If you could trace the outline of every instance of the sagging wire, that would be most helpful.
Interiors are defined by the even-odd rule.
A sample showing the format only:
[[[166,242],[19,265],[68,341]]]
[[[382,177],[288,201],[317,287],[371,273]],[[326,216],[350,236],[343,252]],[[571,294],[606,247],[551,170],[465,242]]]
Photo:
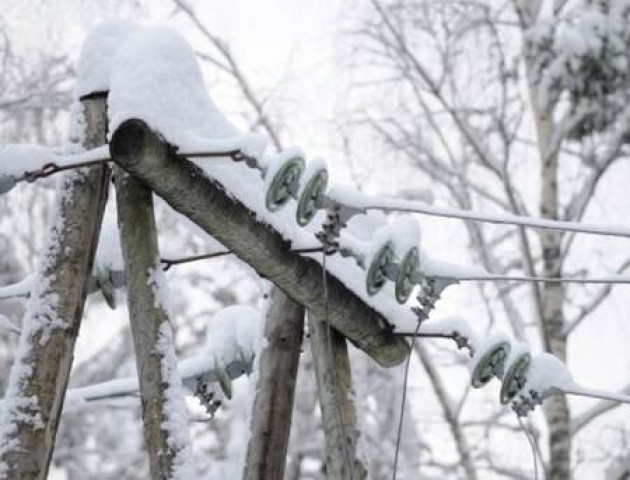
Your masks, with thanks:
[[[110,157],[99,156],[101,157],[65,164],[59,164],[54,162],[50,162],[35,170],[29,171],[18,177],[12,175],[6,176],[0,176],[0,194],[10,191],[16,184],[24,181],[28,183],[32,183],[40,179],[51,176],[60,172],[99,165],[106,164],[114,160]],[[221,151],[204,151],[185,153],[181,153],[175,152],[176,155],[188,158],[230,158],[236,162],[243,162],[251,167],[257,166],[257,160],[239,149]],[[90,154],[97,154],[103,147],[102,147],[66,157],[66,160],[75,157],[90,157]]]
[[[421,289],[416,296],[420,306],[411,307],[413,312],[417,318],[417,324],[413,334],[409,352],[405,365],[402,394],[399,419],[396,442],[392,480],[396,480],[403,424],[408,386],[408,381],[411,358],[414,350],[416,337],[420,336],[419,331],[424,321],[428,319],[431,312],[434,308],[436,303],[440,298],[442,293],[448,286],[454,283],[448,280],[424,277],[420,283]],[[455,332],[448,337],[453,338],[460,346],[461,337]],[[467,339],[464,344],[468,345]]]
[[[235,254],[230,250],[220,251],[175,259],[163,258],[159,261],[163,264],[163,270],[168,271],[171,267],[183,264],[196,262],[197,261],[230,255]],[[294,249],[288,250],[292,253],[303,254],[317,253],[322,252],[322,247],[312,247],[310,248]]]
[[[404,416],[408,386],[408,377],[412,355],[415,347],[415,340],[419,333],[419,330],[422,324],[422,321],[418,321],[410,346],[410,350],[405,363],[403,386],[397,435],[395,449],[394,464],[393,469],[392,480],[396,480],[398,465],[398,461],[401,441]]]
[[[55,163],[48,163],[39,169],[27,172],[21,177],[17,178],[14,182],[24,181],[32,183],[39,179],[48,177],[54,174],[64,171],[105,164],[110,162],[111,158],[101,158],[99,159],[89,160],[66,165],[59,165]]]
[[[538,480],[539,477],[538,472],[538,451],[534,435],[530,432],[528,432],[520,416],[517,414],[516,416],[521,429],[526,437],[531,448],[532,457],[533,461],[534,473],[534,480]],[[541,460],[541,468],[542,466],[542,458]]]
[[[449,278],[459,281],[486,281],[497,282],[504,281],[527,282],[554,283],[579,284],[630,284],[630,277],[602,277],[582,278],[560,277],[519,276],[507,275],[501,275],[490,273],[484,275],[469,275],[459,276],[455,275]]]
[[[311,201],[318,209],[337,204],[340,209],[351,210],[351,214],[365,213],[369,210],[379,210],[387,212],[400,212],[417,213],[431,216],[461,219],[487,223],[514,225],[538,229],[546,229],[560,231],[623,237],[630,238],[630,229],[604,225],[591,225],[578,222],[550,220],[548,219],[506,214],[502,215],[490,215],[468,210],[463,210],[433,206],[422,202],[407,201],[390,198],[381,199],[367,196],[359,201],[357,205],[352,205],[353,202],[341,202],[324,193],[326,185],[322,184]],[[40,178],[44,178],[62,171],[96,165],[111,162],[112,158],[97,158],[79,162],[59,165],[53,162],[48,163],[38,170],[27,172],[21,177],[0,177],[0,183],[7,183],[6,187],[2,193],[9,190],[18,182],[22,181],[33,182]],[[174,152],[175,155],[188,158],[230,158],[236,162],[243,162],[253,168],[261,168],[256,158],[239,149],[212,151]],[[79,155],[85,155],[95,151],[88,151]]]
[[[207,259],[216,258],[235,254],[231,250],[227,250],[179,258],[162,258],[160,261],[163,271],[167,271],[174,266],[182,265],[187,263],[191,263]],[[11,293],[3,294],[3,289],[7,287],[13,287],[24,282],[24,279],[20,282],[4,287],[0,287],[0,301],[18,298],[28,298],[30,294],[30,284],[25,284],[23,288],[18,291],[11,291]],[[113,288],[119,288],[125,285],[124,271],[120,270],[110,270],[110,279],[113,283]],[[312,247],[310,248],[294,249],[288,250],[292,253],[301,254],[310,254],[322,252],[322,247]],[[92,278],[96,285],[98,288],[98,279]]]

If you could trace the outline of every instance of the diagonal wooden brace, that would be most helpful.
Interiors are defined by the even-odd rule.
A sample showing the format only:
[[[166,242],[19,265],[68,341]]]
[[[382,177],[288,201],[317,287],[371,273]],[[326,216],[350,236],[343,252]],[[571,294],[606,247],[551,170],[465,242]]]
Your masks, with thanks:
[[[234,198],[219,184],[206,176],[200,168],[190,161],[174,154],[173,149],[156,134],[142,120],[130,119],[121,124],[114,133],[110,144],[111,158],[124,169],[142,181],[173,208],[190,219],[228,248],[261,275],[275,284],[290,298],[321,318],[324,313],[324,294],[321,265],[314,260],[291,252],[289,243],[276,231],[256,218],[255,214]],[[402,363],[409,351],[409,346],[405,340],[392,334],[389,324],[384,317],[369,306],[335,277],[327,273],[328,281],[328,323],[383,366],[388,367]]]

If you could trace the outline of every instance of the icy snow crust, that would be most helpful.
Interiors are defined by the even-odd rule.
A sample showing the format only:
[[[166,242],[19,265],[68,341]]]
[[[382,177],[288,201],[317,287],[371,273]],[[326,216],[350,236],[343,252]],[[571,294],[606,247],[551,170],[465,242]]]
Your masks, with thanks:
[[[118,52],[112,66],[111,85],[109,98],[110,132],[114,132],[121,123],[130,118],[140,118],[161,134],[164,138],[184,152],[196,151],[202,145],[208,145],[219,140],[243,144],[251,150],[251,138],[240,136],[237,130],[219,111],[208,94],[194,52],[181,35],[165,27],[149,27],[140,29],[128,37]],[[211,177],[224,186],[226,190],[256,214],[258,219],[271,225],[286,239],[291,241],[293,248],[311,247],[318,244],[313,235],[319,225],[313,221],[306,230],[298,226],[295,219],[296,202],[292,200],[283,209],[270,213],[265,206],[265,183],[258,171],[240,163],[222,162],[200,159],[195,162]],[[369,297],[365,290],[364,273],[353,260],[336,255],[326,260],[328,270],[373,308],[389,319],[391,323],[401,328],[414,329],[416,318],[409,309],[399,306],[395,300],[393,284],[389,283],[375,297]],[[275,155],[268,155],[260,162],[272,168]],[[321,262],[319,254],[310,256]]]

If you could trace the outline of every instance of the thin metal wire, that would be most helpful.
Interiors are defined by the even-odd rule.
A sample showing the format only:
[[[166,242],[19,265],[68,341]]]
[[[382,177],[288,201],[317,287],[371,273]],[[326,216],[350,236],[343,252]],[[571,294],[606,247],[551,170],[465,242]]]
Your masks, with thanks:
[[[335,404],[340,423],[342,439],[342,446],[345,459],[348,466],[351,480],[355,479],[354,470],[354,459],[350,458],[350,454],[347,443],[348,439],[346,428],[338,394],[339,392],[336,372],[333,372],[332,378],[335,400]],[[322,249],[322,279],[324,294],[324,317],[323,319],[325,323],[327,346],[330,353],[332,356],[334,354],[332,340],[331,328],[328,322],[328,288],[326,262],[326,252]]]
[[[630,276],[619,276],[583,278],[527,276],[497,274],[490,272],[469,275],[437,276],[425,275],[424,273],[416,272],[417,278],[423,278],[428,277],[437,279],[439,278],[463,282],[475,281],[486,282],[512,281],[519,282],[563,283],[572,284],[630,284]],[[354,258],[359,266],[363,269],[364,255],[356,252],[344,244],[339,250],[341,256]],[[420,281],[412,277],[412,281],[416,283]]]
[[[169,270],[172,266],[181,265],[181,264],[190,263],[201,260],[214,258],[233,254],[230,250],[216,252],[175,259],[163,258],[159,261],[163,264],[163,270],[165,271]]]
[[[398,464],[399,453],[402,435],[402,431],[405,408],[408,384],[408,376],[412,354],[415,346],[415,339],[419,332],[422,322],[419,320],[414,334],[410,348],[409,355],[407,356],[404,373],[403,388],[401,403],[395,451],[393,471],[392,480],[396,480]]]
[[[535,444],[535,440],[532,435],[528,432],[519,415],[517,415],[517,419],[521,429],[525,435],[531,448],[534,468],[534,480],[538,480],[538,460],[537,449]]]
[[[187,263],[192,263],[196,261],[231,255],[234,253],[229,250],[225,250],[206,254],[202,254],[188,257],[184,257],[176,259],[162,258],[161,261],[164,271],[168,270],[173,266],[179,265]],[[311,247],[313,248],[294,249],[290,250],[291,253],[304,254],[322,252],[322,247]]]
[[[18,181],[24,180],[31,183],[41,178],[47,177],[62,171],[103,164],[110,162],[111,158],[103,158],[99,159],[91,160],[60,166],[54,163],[48,163],[39,169],[25,173]]]
[[[32,171],[27,172],[21,177],[15,180],[18,182],[23,181],[31,183],[41,178],[48,177],[62,171],[75,169],[112,162],[113,158],[101,158],[74,163],[66,165],[59,165],[53,162],[47,163],[40,168]],[[247,155],[240,150],[234,149],[235,150],[219,151],[195,152],[181,154],[177,153],[177,155],[193,158],[221,158],[228,157],[237,162],[243,161],[247,163],[255,162],[255,158]]]
[[[630,238],[630,229],[603,225],[589,225],[578,222],[562,221],[515,215],[506,215],[502,217],[488,215],[470,210],[459,210],[436,207],[428,205],[393,206],[376,204],[359,206],[363,210],[374,210],[416,213],[432,216],[474,221],[484,223],[512,225],[536,229],[551,230],[579,233]]]
[[[502,275],[489,274],[487,275],[476,275],[457,277],[452,277],[458,281],[507,281],[530,282],[562,283],[579,284],[630,284],[630,277],[623,278],[605,277],[581,278],[559,277],[518,276]]]

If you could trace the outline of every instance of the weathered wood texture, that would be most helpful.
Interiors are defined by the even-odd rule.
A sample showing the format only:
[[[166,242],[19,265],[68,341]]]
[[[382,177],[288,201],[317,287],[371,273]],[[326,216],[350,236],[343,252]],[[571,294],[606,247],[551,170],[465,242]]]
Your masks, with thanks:
[[[274,288],[271,294],[270,305],[266,318],[264,336],[268,343],[261,352],[258,367],[258,379],[252,414],[251,435],[248,442],[245,468],[243,478],[247,480],[275,480],[282,479],[284,474],[292,417],[295,388],[304,326],[304,308],[291,300],[278,288]]]
[[[311,348],[315,369],[325,440],[326,462],[326,474],[328,479],[343,480],[362,480],[367,478],[367,472],[356,456],[357,443],[359,435],[351,372],[346,339],[320,318],[309,313],[309,327]]]
[[[166,306],[156,290],[159,286],[156,275],[162,274],[157,239],[157,231],[154,214],[152,193],[147,187],[118,167],[114,168],[119,228],[127,283],[127,301],[136,359],[141,400],[145,443],[148,451],[151,478],[155,480],[165,480],[173,478],[174,463],[178,450],[169,438],[173,433],[168,430],[168,415],[166,409],[169,385],[164,356],[158,345],[163,342],[164,328],[171,332],[170,322]],[[174,354],[174,346],[170,344],[165,347],[172,349]]]
[[[33,293],[24,322],[19,349],[12,370],[1,419],[0,436],[0,478],[13,480],[46,479],[49,467],[73,358],[73,353],[82,315],[108,191],[110,172],[107,166],[96,166],[84,170],[85,174],[74,172],[64,175],[65,188],[56,200],[56,216],[47,234],[48,245],[43,255],[39,286]],[[103,95],[82,100],[85,128],[83,145],[87,150],[106,144],[107,123],[106,99]]]
[[[176,210],[186,216],[231,250],[242,260],[281,289],[293,300],[321,318],[324,311],[322,268],[316,261],[291,252],[289,244],[276,231],[257,219],[253,213],[226,192],[221,185],[207,177],[200,168],[186,159],[174,155],[171,148],[165,143],[140,120],[127,120],[114,133],[110,146],[112,157],[123,168],[144,182]],[[391,366],[401,363],[409,352],[409,346],[405,340],[392,334],[385,318],[366,304],[332,275],[328,275],[329,305],[328,321],[336,329],[383,366]]]

